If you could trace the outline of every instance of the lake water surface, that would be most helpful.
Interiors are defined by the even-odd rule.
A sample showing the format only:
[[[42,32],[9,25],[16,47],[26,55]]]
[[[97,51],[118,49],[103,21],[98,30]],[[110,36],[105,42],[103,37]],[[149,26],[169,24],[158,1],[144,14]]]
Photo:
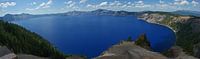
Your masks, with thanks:
[[[27,19],[27,20],[14,21],[14,23],[18,24],[32,31],[37,33],[49,41],[57,47],[58,49],[67,54],[72,54],[85,55],[89,57],[89,58],[94,57],[99,55],[104,51],[113,45],[118,43],[123,40],[128,38],[128,36],[130,36],[135,40],[139,36],[144,33],[146,34],[148,39],[151,43],[152,47],[154,51],[163,51],[171,47],[175,42],[175,36],[174,32],[170,29],[164,26],[153,24],[148,23],[144,21],[140,20],[133,16],[100,16],[94,15],[96,16],[87,15],[89,16],[81,15],[79,16],[50,16]]]

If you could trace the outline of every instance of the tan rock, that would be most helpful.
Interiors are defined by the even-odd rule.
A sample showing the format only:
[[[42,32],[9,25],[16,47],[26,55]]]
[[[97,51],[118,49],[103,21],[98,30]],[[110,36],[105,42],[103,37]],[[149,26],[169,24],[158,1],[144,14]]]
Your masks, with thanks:
[[[40,57],[32,55],[22,54],[18,54],[17,57],[17,59],[50,59],[48,58]]]
[[[118,45],[115,45],[112,47],[107,51],[106,51],[100,56],[94,59],[166,59],[168,58],[158,53],[149,51],[136,45],[132,42],[124,42]]]

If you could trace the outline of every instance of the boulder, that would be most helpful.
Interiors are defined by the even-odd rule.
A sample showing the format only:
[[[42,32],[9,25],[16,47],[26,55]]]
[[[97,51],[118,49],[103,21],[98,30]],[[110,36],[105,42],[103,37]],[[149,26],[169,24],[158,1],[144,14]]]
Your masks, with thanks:
[[[6,46],[2,46],[2,48],[0,45],[0,59],[12,59],[16,58],[16,55],[9,50]]]

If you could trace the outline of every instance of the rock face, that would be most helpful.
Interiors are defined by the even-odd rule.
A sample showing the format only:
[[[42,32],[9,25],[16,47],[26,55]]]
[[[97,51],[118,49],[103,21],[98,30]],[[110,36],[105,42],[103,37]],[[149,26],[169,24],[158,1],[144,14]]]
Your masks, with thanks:
[[[194,56],[200,58],[200,42],[198,45],[197,43],[194,47]]]
[[[185,54],[185,52],[183,52],[182,48],[181,48],[177,46],[175,46],[170,49],[169,48],[169,52],[171,56],[172,57],[167,57],[162,55],[162,54],[155,52],[150,51],[139,46],[138,46],[133,42],[131,42],[125,41],[117,45],[115,45],[106,51],[101,55],[95,58],[96,59],[199,59],[192,56],[188,56],[190,55]]]
[[[16,55],[10,51],[7,47],[3,46],[2,48],[0,45],[0,59],[12,59],[16,58]]]
[[[69,57],[65,58],[67,59],[85,59],[85,58],[78,56],[71,56]]]
[[[172,29],[178,31],[178,29],[174,26],[174,22],[175,23],[190,24],[192,28],[192,31],[196,32],[200,32],[199,28],[200,24],[200,18],[198,17],[189,16],[177,15],[169,13],[158,13],[154,12],[156,13],[145,13],[138,17],[141,18],[143,20],[147,21],[147,22],[160,24],[168,26],[174,28]]]
[[[109,49],[107,50],[109,51],[106,51],[100,56],[94,59],[166,59],[168,58],[158,53],[149,51],[134,44],[134,42],[123,42],[118,45],[115,45]]]
[[[177,46],[173,46],[170,50],[169,48],[168,54],[169,52],[170,56],[168,56],[169,58],[174,59],[199,59],[192,56],[186,54],[181,47]]]
[[[20,54],[18,54],[17,57],[17,59],[48,59],[50,58],[45,58],[32,55]]]
[[[18,55],[9,50],[8,48],[4,46],[2,48],[0,45],[0,59],[47,59],[49,58],[36,57],[38,56],[24,54],[18,54]]]

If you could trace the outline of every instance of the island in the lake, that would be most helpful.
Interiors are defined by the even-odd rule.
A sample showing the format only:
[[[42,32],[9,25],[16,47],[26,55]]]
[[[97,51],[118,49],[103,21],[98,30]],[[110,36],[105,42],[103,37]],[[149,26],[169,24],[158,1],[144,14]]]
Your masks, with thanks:
[[[61,52],[58,48],[48,41],[37,34],[26,29],[12,22],[15,21],[23,21],[29,19],[43,17],[57,16],[62,17],[73,16],[88,15],[109,16],[120,17],[127,16],[136,17],[140,20],[143,21],[160,26],[164,26],[167,27],[172,30],[175,34],[176,38],[175,43],[166,50],[157,52],[154,48],[152,50],[152,41],[146,37],[146,34],[144,33],[137,38],[133,38],[129,37],[125,38],[118,43],[109,48],[108,47],[106,51],[100,53],[102,53],[102,54],[92,58],[99,59],[147,59],[167,59],[171,58],[178,59],[198,59],[200,56],[200,40],[199,42],[200,36],[200,17],[199,15],[195,15],[186,11],[165,12],[155,11],[136,12],[120,11],[115,11],[109,10],[99,9],[97,10],[88,12],[80,11],[74,11],[65,13],[51,14],[36,15],[26,14],[8,14],[3,17],[0,18],[1,19],[0,24],[0,54],[0,58],[15,58],[22,59],[26,58],[45,59],[66,59],[64,58],[71,59],[82,59],[87,58],[87,56],[81,55],[74,55],[68,54]],[[188,12],[190,14],[184,14]]]

